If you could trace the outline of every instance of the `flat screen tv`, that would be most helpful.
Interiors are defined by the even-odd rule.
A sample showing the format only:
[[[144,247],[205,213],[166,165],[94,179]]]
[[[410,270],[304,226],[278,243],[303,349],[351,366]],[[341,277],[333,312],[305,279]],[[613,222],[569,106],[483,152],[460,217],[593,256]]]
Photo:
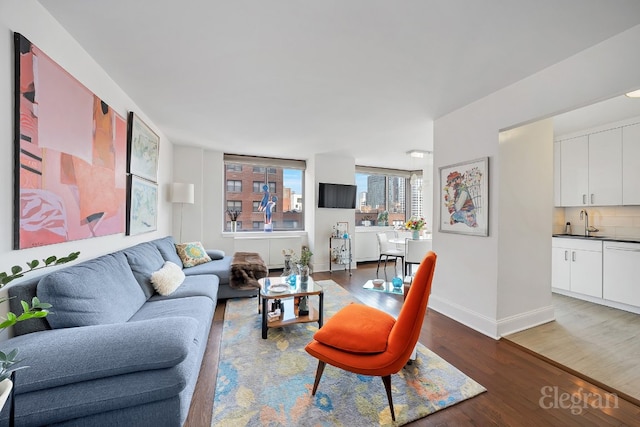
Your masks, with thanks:
[[[353,185],[337,184],[327,183],[319,183],[318,208],[331,208],[354,209],[356,208],[356,199],[357,187]]]

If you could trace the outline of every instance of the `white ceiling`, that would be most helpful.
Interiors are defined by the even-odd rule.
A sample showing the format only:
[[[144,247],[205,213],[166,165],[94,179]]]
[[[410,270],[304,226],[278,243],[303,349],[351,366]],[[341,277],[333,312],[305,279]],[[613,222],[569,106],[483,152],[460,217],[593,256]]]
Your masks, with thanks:
[[[305,159],[316,153],[342,152],[355,158],[357,164],[398,168],[414,168],[405,152],[411,149],[431,149],[432,120],[519,80],[640,23],[640,0],[397,0],[232,0],[111,0],[104,2],[80,0],[39,0],[42,4],[69,32],[174,143],[207,146],[224,152]]]

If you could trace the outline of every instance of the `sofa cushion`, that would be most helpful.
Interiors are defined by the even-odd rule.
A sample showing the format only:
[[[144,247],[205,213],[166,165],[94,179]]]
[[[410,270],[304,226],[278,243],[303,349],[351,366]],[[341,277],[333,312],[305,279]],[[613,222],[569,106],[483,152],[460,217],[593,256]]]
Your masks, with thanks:
[[[211,259],[204,248],[201,242],[189,242],[187,243],[176,244],[176,248],[179,256],[182,261],[183,266],[187,268],[211,261]]]
[[[156,245],[149,242],[145,242],[123,250],[134,276],[142,288],[145,295],[148,298],[153,295],[155,290],[150,280],[152,273],[162,268],[165,261]]]
[[[10,342],[0,343],[0,349],[7,351],[13,348],[19,348],[21,359],[28,359],[30,367],[20,372],[19,380],[16,384],[16,393],[20,394],[70,384],[142,371],[170,368],[182,362],[193,349],[193,342],[199,326],[198,321],[191,317],[168,317],[109,325],[97,325],[80,328],[66,328],[36,333],[18,337]]]
[[[161,295],[169,295],[175,291],[185,280],[185,275],[183,272],[181,267],[170,261],[166,261],[162,268],[151,274],[151,282],[156,291]]]
[[[47,319],[52,328],[61,328],[126,322],[136,313],[145,302],[147,298],[136,280],[123,253],[119,252],[106,255],[54,272],[43,277],[37,285],[37,295],[40,300],[52,304],[53,308],[52,313]]]
[[[186,276],[207,274],[208,275],[214,274],[219,277],[219,280],[221,285],[229,283],[231,264],[233,257],[229,256],[225,256],[223,259],[215,260],[192,267],[183,270]]]
[[[173,262],[178,265],[182,265],[182,259],[178,256],[174,240],[172,236],[168,236],[163,238],[155,240],[149,243],[156,245],[164,260]]]

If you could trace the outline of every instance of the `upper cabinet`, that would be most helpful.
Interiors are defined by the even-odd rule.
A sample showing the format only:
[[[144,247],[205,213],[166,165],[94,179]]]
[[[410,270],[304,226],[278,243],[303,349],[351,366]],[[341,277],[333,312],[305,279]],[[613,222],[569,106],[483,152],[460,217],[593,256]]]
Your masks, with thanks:
[[[622,127],[622,139],[623,143],[622,148],[623,158],[622,169],[623,179],[622,196],[624,205],[640,205],[640,170],[640,124],[633,125]]]
[[[618,127],[558,141],[554,148],[556,175],[555,190],[555,206],[577,207],[584,206],[640,205],[640,188],[637,184],[640,179],[640,123]]]
[[[588,135],[589,145],[589,189],[586,205],[592,205],[602,206],[611,205],[622,205],[622,128],[617,128]]]

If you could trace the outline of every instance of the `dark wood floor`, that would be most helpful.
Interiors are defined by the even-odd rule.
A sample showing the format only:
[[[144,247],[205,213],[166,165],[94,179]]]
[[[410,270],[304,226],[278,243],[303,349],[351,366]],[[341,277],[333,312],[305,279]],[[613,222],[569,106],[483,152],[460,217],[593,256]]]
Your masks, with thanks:
[[[430,309],[423,324],[420,342],[489,390],[478,396],[414,422],[408,426],[635,426],[640,426],[640,407],[615,396],[503,340],[496,341]],[[195,427],[210,426],[225,303],[221,301],[218,305],[205,356],[185,427]],[[317,273],[313,275],[314,280],[332,279],[348,290],[364,303],[397,314],[402,304],[401,297],[362,289],[364,283],[375,276],[375,263],[358,265],[352,276],[345,272]]]

